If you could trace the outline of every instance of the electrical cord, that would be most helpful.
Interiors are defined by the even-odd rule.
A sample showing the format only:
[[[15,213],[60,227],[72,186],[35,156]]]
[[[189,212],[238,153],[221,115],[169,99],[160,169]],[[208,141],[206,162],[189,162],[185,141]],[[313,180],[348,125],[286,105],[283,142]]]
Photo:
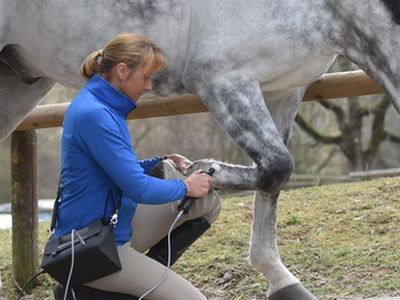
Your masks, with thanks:
[[[157,289],[165,280],[167,276],[170,269],[171,259],[171,251],[172,253],[171,244],[171,233],[177,221],[181,218],[183,214],[187,214],[189,212],[190,208],[196,199],[191,197],[185,197],[178,206],[177,208],[179,212],[177,216],[170,227],[168,233],[168,260],[165,272],[159,282],[141,296],[138,300],[143,300],[145,296],[149,295],[151,293]],[[210,176],[213,176],[214,174],[220,172],[221,168],[217,163],[213,163],[207,172],[203,171]]]
[[[168,231],[168,260],[167,264],[166,269],[163,274],[161,279],[151,288],[142,295],[138,300],[143,300],[145,296],[146,296],[155,291],[165,280],[171,267],[171,255],[172,251],[171,246],[171,234],[174,227],[183,214],[187,214],[189,210],[195,199],[190,197],[185,197],[178,207],[179,212],[170,227]],[[85,245],[86,243],[80,235],[75,229],[71,229],[71,264],[68,277],[65,288],[64,296],[63,300],[67,300],[69,286],[73,272],[75,259],[74,246],[74,234],[76,234],[81,244]],[[25,285],[22,289],[18,296],[17,300],[20,300],[25,290],[29,285],[32,281],[45,272],[43,269],[42,271],[34,275]],[[216,172],[219,172],[221,168],[217,163],[213,163],[210,168],[206,173],[211,176]],[[75,290],[71,289],[71,293],[74,300],[76,300]],[[117,221],[112,219],[111,222],[115,222],[114,226]],[[116,216],[118,215],[114,213],[113,218]]]
[[[74,233],[77,236],[81,244],[83,245],[87,244],[85,242],[78,232],[74,229],[72,229],[71,232],[71,264],[70,268],[69,273],[65,287],[64,297],[63,300],[67,300],[68,293],[70,282],[72,275],[74,267],[75,258],[74,249],[75,251],[74,244],[75,244],[74,237]],[[72,291],[72,295],[75,300],[76,300],[75,293],[73,292]]]
[[[74,229],[72,229],[71,234],[71,264],[67,281],[65,288],[65,290],[63,300],[67,300],[68,292],[71,279],[73,271],[75,259],[74,247],[75,245],[74,239],[74,235],[75,233],[79,240],[79,242],[83,245],[87,244],[86,243],[78,232]],[[24,286],[21,290],[16,300],[20,300],[28,286],[40,275],[45,273],[44,269],[29,279],[29,280]],[[76,300],[75,292],[71,289],[71,293],[74,300]]]
[[[17,298],[17,300],[21,300],[20,299],[23,295],[28,286],[39,276],[42,274],[46,273],[43,270],[33,276],[24,286],[21,290]]]
[[[170,269],[171,261],[171,234],[173,229],[175,225],[185,212],[181,210],[176,217],[170,227],[168,231],[168,260],[167,264],[166,269],[160,280],[150,289],[143,294],[138,300],[143,300],[145,296],[149,295],[151,293],[157,289],[165,280],[167,276]],[[65,290],[63,300],[67,300],[69,287],[73,272],[75,260],[74,235],[75,233],[78,238],[80,243],[84,245],[86,244],[85,242],[78,232],[74,229],[72,229],[71,234],[71,263],[69,273],[65,287]],[[46,273],[43,269],[42,271],[34,275],[25,285],[20,292],[17,300],[20,300],[25,290],[31,283],[35,279],[40,275]],[[76,300],[75,292],[72,289],[72,297]]]
[[[177,222],[182,216],[184,212],[185,211],[181,210],[176,217],[169,229],[168,234],[168,260],[166,268],[160,280],[151,288],[142,295],[138,300],[143,300],[145,296],[146,296],[155,291],[165,280],[166,279],[171,266],[171,251],[172,253],[171,246],[171,234],[174,227]]]
[[[180,210],[170,227],[168,231],[168,260],[167,264],[166,269],[163,274],[161,279],[150,289],[143,294],[138,300],[143,300],[145,296],[149,295],[151,293],[157,289],[165,280],[167,276],[171,266],[171,234],[173,229],[175,225],[185,212],[184,210]],[[69,273],[65,287],[65,290],[63,300],[67,300],[69,287],[73,272],[75,260],[74,235],[75,233],[79,240],[83,245],[87,244],[85,242],[78,232],[74,229],[72,229],[71,234],[71,263]],[[17,300],[20,300],[25,290],[30,284],[30,283],[40,275],[46,273],[43,269],[42,271],[33,276],[25,285],[22,289],[18,296]],[[74,292],[72,289],[72,296],[74,300],[77,300]]]

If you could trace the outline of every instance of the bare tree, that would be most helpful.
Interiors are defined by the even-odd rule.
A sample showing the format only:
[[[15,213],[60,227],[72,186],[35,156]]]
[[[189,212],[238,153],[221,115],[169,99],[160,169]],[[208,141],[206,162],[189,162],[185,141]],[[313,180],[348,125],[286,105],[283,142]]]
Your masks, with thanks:
[[[361,170],[366,169],[375,160],[379,147],[383,141],[388,140],[396,143],[400,143],[400,137],[387,131],[384,127],[386,114],[390,105],[386,95],[383,95],[370,106],[361,103],[360,97],[352,97],[347,100],[347,110],[342,106],[329,101],[323,100],[319,102],[324,108],[333,112],[340,132],[335,135],[328,135],[321,132],[317,129],[299,113],[296,118],[297,124],[316,141],[323,144],[334,144],[338,145],[341,151],[348,161],[349,171]],[[372,117],[372,124],[369,136],[363,135],[364,122],[366,117]]]
[[[337,102],[323,100],[316,102],[326,110],[332,113],[336,121],[334,125],[337,129],[335,134],[322,132],[319,126],[314,124],[311,119],[299,112],[295,120],[299,127],[311,137],[317,144],[336,145],[346,159],[348,167],[348,171],[363,170],[368,168],[377,158],[379,147],[385,141],[400,143],[400,137],[391,133],[385,129],[385,121],[390,104],[386,95],[374,96],[369,102],[361,97],[350,97],[343,101]],[[345,57],[340,56],[330,70],[334,72],[358,69],[358,67]],[[328,163],[324,162],[320,167],[324,167]]]

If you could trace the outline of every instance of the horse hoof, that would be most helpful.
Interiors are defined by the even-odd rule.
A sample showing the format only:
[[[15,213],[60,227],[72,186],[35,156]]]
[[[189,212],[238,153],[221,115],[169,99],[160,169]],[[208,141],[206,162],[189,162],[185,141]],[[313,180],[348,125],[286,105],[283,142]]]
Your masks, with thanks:
[[[300,284],[295,284],[283,288],[283,289],[279,290],[273,294],[268,297],[268,300],[314,300],[318,299],[314,296],[306,289]]]

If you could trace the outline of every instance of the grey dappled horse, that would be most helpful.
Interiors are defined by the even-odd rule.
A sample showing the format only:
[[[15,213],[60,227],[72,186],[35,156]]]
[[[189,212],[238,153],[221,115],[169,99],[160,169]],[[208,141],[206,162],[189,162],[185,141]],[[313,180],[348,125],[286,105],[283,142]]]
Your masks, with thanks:
[[[0,139],[6,137],[56,82],[77,88],[83,83],[75,73],[86,54],[103,46],[105,42],[119,32],[137,32],[150,38],[162,48],[168,60],[168,69],[155,79],[154,92],[161,95],[188,91],[199,95],[212,114],[235,141],[256,162],[254,168],[222,164],[222,171],[214,178],[218,187],[255,190],[255,212],[250,247],[250,261],[270,282],[269,299],[312,299],[313,297],[285,267],[279,257],[276,239],[276,210],[279,191],[289,178],[293,167],[292,158],[285,145],[296,113],[307,84],[325,72],[337,54],[346,55],[378,82],[391,97],[395,108],[400,112],[400,3],[396,0],[287,0],[283,1],[267,0],[140,0],[136,1],[44,0],[0,0]],[[196,166],[205,166],[210,161],[200,161]]]

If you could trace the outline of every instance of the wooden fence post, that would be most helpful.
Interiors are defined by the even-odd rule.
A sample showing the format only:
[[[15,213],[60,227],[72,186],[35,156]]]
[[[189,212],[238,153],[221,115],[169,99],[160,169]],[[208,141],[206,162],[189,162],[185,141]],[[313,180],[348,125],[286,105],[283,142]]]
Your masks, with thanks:
[[[32,275],[38,271],[38,193],[37,188],[38,180],[37,157],[37,138],[35,130],[15,132],[12,134],[11,151],[12,203],[12,259],[14,279],[19,286],[23,286],[29,279]]]

